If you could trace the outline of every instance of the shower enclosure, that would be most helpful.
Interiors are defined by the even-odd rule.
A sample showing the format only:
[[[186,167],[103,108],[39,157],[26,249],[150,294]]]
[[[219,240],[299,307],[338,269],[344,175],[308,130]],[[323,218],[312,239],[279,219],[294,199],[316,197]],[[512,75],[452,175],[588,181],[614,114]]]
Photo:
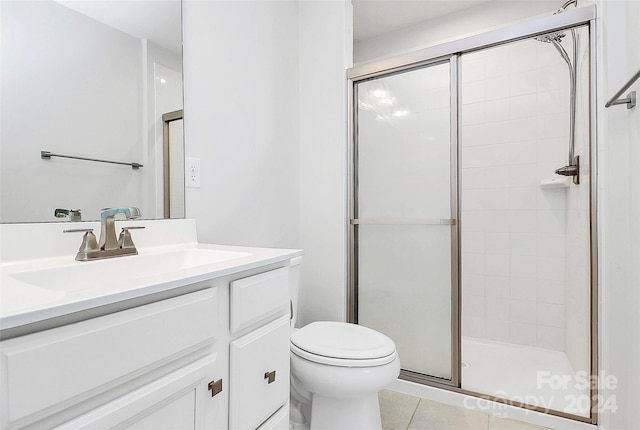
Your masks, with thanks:
[[[402,364],[401,378],[587,422],[597,419],[590,376],[596,368],[595,304],[596,275],[594,146],[591,141],[591,88],[593,35],[590,29],[592,14],[577,10],[513,32],[492,31],[481,37],[425,50],[423,56],[392,60],[351,70],[352,114],[349,320],[381,331],[395,340]]]

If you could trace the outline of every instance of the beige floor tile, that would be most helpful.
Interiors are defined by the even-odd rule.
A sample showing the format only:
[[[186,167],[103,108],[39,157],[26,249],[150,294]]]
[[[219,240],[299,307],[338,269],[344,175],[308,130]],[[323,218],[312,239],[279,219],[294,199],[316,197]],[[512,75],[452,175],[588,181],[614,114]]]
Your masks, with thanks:
[[[424,399],[421,399],[408,430],[488,430],[488,425],[489,417],[485,414],[463,408],[448,405]]]
[[[489,430],[548,430],[547,428],[531,424],[518,421],[491,416],[489,422]]]
[[[380,408],[383,428],[387,430],[406,430],[417,407],[420,399],[410,395],[389,390],[384,390],[379,393]]]

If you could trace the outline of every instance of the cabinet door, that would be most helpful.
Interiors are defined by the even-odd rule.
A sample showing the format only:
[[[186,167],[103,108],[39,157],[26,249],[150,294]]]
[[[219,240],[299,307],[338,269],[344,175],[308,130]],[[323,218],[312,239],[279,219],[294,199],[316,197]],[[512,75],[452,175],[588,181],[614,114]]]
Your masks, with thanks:
[[[212,398],[207,385],[213,379],[212,374],[219,373],[215,355],[210,355],[143,387],[102,406],[56,428],[58,430],[120,429],[143,430],[195,430],[225,427],[224,413],[226,403],[220,394]]]
[[[247,430],[257,428],[283,405],[287,404],[289,395],[289,316],[284,316],[232,342],[230,348],[230,405],[229,428]]]
[[[0,365],[3,381],[0,385],[0,400],[2,411],[0,415],[1,428],[20,427],[75,406],[90,397],[99,395],[138,376],[158,369],[166,363],[186,356],[196,349],[213,343],[218,335],[216,310],[218,306],[217,289],[204,290],[104,316],[4,341],[0,345]]]

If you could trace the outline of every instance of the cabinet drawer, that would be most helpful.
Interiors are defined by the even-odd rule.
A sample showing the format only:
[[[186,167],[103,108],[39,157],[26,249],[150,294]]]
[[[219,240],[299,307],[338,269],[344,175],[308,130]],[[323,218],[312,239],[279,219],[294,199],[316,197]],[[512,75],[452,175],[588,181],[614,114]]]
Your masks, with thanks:
[[[36,413],[35,419],[71,406],[92,396],[99,394],[146,373],[213,342],[217,332],[217,289],[209,289],[97,318],[1,342],[0,369],[4,382],[1,389],[2,427]]]
[[[230,348],[230,407],[229,428],[236,429],[255,429],[283,405],[288,404],[289,390],[289,316],[284,316],[232,342]],[[270,384],[267,375],[271,372],[275,372],[275,379]]]
[[[230,328],[232,333],[239,331],[271,316],[289,314],[289,268],[285,267],[231,282],[230,295]]]

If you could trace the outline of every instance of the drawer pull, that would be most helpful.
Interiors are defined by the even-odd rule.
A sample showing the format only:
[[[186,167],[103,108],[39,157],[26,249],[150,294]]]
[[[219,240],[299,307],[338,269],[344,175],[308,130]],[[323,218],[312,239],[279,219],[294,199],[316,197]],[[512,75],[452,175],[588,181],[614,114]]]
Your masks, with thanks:
[[[274,371],[268,372],[265,373],[264,378],[268,380],[268,384],[275,382],[276,373],[275,369]]]
[[[220,393],[223,389],[223,385],[222,384],[223,380],[221,378],[220,380],[214,381],[209,382],[208,387],[208,388],[211,392],[211,397],[213,397]]]

